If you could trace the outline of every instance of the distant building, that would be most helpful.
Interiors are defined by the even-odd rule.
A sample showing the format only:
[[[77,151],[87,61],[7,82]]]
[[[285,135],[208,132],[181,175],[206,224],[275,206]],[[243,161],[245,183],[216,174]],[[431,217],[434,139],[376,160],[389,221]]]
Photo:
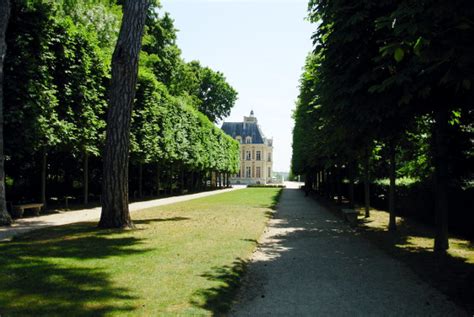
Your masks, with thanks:
[[[253,111],[252,110],[249,117],[244,116],[243,122],[224,122],[222,126],[222,130],[240,143],[240,171],[231,177],[230,182],[236,184],[266,184],[272,182],[273,144],[273,139],[267,139],[262,132]]]

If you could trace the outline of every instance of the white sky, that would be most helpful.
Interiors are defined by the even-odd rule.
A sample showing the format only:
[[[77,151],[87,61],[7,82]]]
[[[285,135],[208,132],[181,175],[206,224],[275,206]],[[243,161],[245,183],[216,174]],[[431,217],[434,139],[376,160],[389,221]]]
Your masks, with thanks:
[[[239,93],[237,102],[230,116],[224,121],[240,121],[253,109],[265,136],[274,138],[274,171],[290,171],[291,146],[293,122],[291,115],[298,93],[298,82],[306,56],[312,48],[311,36],[316,28],[304,19],[307,14],[307,0],[161,0],[163,10],[169,12],[175,21],[175,26],[178,30],[178,44],[186,61],[199,60],[201,64],[224,73],[228,81]]]

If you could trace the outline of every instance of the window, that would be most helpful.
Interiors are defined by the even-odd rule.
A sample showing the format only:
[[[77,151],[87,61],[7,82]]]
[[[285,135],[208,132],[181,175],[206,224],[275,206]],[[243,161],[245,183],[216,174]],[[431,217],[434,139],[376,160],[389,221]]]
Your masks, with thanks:
[[[261,177],[261,168],[260,167],[256,167],[256,177],[259,178]]]
[[[240,143],[242,143],[242,139],[241,136],[236,136],[236,140]]]
[[[248,144],[251,144],[252,143],[252,139],[249,135],[247,138],[246,136],[246,142],[244,143]]]
[[[247,178],[251,178],[251,167],[246,167],[246,176]]]
[[[246,160],[251,160],[251,152],[250,151],[246,151]]]
[[[271,176],[271,167],[268,167],[268,178],[271,178],[272,174]]]
[[[267,161],[270,162],[271,162],[271,153],[268,153],[267,157]]]
[[[256,151],[256,160],[259,161],[261,160],[261,151]]]

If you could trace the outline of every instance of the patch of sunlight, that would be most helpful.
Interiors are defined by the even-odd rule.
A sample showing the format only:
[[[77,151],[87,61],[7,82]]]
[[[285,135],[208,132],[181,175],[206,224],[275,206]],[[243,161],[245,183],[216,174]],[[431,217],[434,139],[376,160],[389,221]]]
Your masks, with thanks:
[[[400,236],[401,237],[405,238],[405,242],[396,244],[396,247],[413,252],[426,251],[430,252],[433,251],[433,244],[434,230],[421,224],[416,223],[405,219],[401,217],[397,217],[397,231]],[[451,256],[459,258],[470,264],[474,264],[474,244],[468,240],[461,239],[456,237],[450,236],[449,240],[450,246],[448,252]],[[363,218],[364,210],[362,207],[358,209],[360,213],[359,220],[367,228],[377,231],[387,231],[388,229],[389,216],[388,212],[374,209],[370,209],[370,218]]]
[[[433,246],[433,239],[425,237],[415,236],[408,236],[406,237],[406,241],[407,242],[403,243],[396,244],[396,248],[397,247],[414,251],[429,251]]]
[[[453,256],[458,257],[465,259],[466,263],[473,264],[474,264],[474,246],[472,242],[465,240],[456,238],[452,238],[449,240],[450,246],[450,248],[448,252]]]

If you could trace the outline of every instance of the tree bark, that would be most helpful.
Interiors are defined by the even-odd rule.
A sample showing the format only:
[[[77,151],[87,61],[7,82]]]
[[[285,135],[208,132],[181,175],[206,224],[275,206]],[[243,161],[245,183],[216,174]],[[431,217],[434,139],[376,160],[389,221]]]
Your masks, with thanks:
[[[7,48],[6,45],[6,32],[9,20],[11,8],[9,0],[1,0],[0,3],[0,225],[9,225],[12,223],[12,219],[8,212],[6,202],[5,172],[4,167],[4,148],[3,125],[3,83],[4,75],[3,68],[4,60]]]
[[[336,169],[336,181],[337,199],[337,203],[338,205],[342,205],[342,169],[339,165]]]
[[[389,231],[396,231],[396,216],[395,212],[396,186],[396,160],[395,162],[396,149],[395,144],[392,139],[389,143],[389,162],[390,160],[389,175],[390,182],[389,191],[389,225],[388,227]]]
[[[158,163],[157,162],[156,169],[156,195],[159,196],[160,194],[160,167]]]
[[[89,157],[88,153],[84,150],[83,157],[83,194],[84,198],[83,201],[84,205],[88,205],[89,187],[89,166],[88,168],[89,162]]]
[[[46,197],[46,188],[47,168],[47,153],[45,149],[43,149],[42,154],[42,158],[41,177],[41,203],[42,201],[44,207],[42,208],[45,208],[47,204]]]
[[[435,122],[434,141],[434,156],[435,178],[435,217],[436,229],[434,245],[434,251],[440,255],[444,255],[449,248],[448,229],[448,210],[449,206],[448,201],[448,184],[449,180],[448,159],[448,128],[449,112],[445,109],[439,109],[436,114]]]
[[[169,195],[172,195],[173,191],[173,166],[171,163],[170,165],[168,177],[168,191]]]
[[[109,96],[109,106],[107,118],[106,142],[104,156],[104,172],[102,194],[102,212],[99,227],[106,228],[120,228],[133,227],[129,211],[129,198],[128,175],[130,139],[130,124],[131,114],[136,88],[139,55],[141,48],[141,42],[144,30],[145,21],[149,0],[125,0],[123,6],[123,13],[122,24],[112,60],[112,69],[111,86]]]
[[[333,168],[332,166],[330,174],[331,190],[331,194],[330,198],[333,202],[337,194],[336,181],[336,174],[334,166]]]
[[[323,169],[321,175],[321,180],[322,184],[321,189],[322,190],[321,194],[323,197],[326,196],[326,182],[327,180],[326,175],[326,171],[327,170]]]
[[[370,216],[370,157],[369,152],[370,151],[366,150],[364,161],[364,196],[365,214],[365,218],[371,217]]]
[[[318,191],[319,195],[322,195],[323,177],[322,178],[323,172],[324,171],[320,170],[318,172]]]
[[[350,208],[354,208],[355,207],[354,196],[354,186],[355,170],[355,166],[354,162],[349,162],[348,166],[349,178],[349,206]]]
[[[140,162],[138,167],[139,169],[139,173],[138,178],[139,176],[138,183],[138,193],[140,200],[143,196],[143,164],[141,163]]]

